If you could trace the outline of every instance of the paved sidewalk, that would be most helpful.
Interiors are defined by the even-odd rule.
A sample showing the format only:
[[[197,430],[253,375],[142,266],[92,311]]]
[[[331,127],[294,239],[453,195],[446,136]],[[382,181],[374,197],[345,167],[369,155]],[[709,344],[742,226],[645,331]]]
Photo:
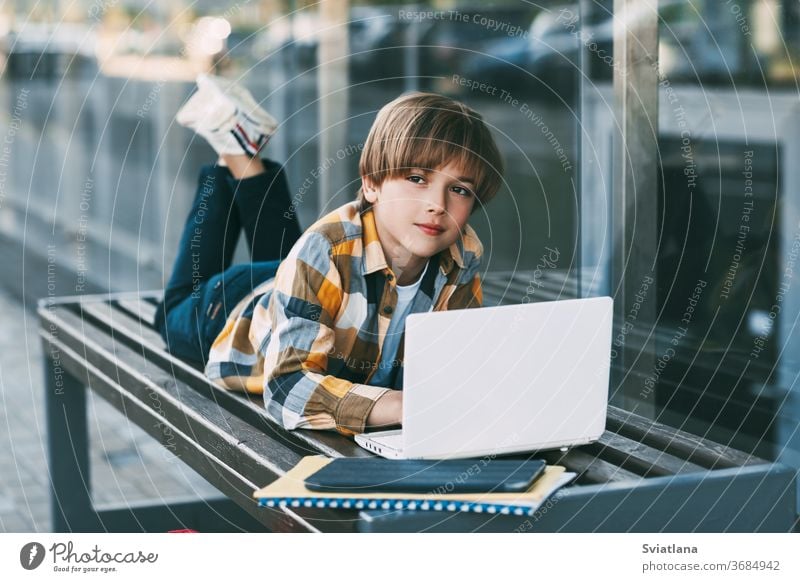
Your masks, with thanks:
[[[49,509],[49,481],[47,471],[47,444],[42,382],[41,344],[37,334],[36,313],[24,309],[15,299],[0,288],[0,311],[3,323],[0,333],[0,532],[51,532]],[[124,416],[90,391],[88,412],[93,495],[96,504],[129,502],[187,497],[204,498],[220,496],[213,487],[140,429],[127,421]]]

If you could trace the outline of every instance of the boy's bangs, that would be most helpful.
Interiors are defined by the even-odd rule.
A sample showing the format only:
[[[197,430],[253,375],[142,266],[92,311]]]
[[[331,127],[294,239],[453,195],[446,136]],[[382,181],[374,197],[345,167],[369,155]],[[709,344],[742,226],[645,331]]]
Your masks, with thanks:
[[[388,178],[399,178],[411,168],[420,168],[428,170],[434,170],[452,163],[460,169],[464,176],[471,178],[474,183],[474,188],[479,191],[484,183],[485,177],[485,163],[479,158],[480,154],[470,149],[468,145],[446,139],[428,136],[402,138],[396,141],[394,149],[387,158],[388,166],[386,170]]]

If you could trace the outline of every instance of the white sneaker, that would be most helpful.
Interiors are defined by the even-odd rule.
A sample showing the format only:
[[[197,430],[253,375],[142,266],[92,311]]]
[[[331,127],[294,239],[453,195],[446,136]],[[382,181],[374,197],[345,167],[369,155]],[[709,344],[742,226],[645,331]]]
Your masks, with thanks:
[[[206,139],[218,154],[246,154],[254,157],[267,144],[277,127],[277,121],[268,113],[260,107],[248,90],[234,83],[213,75],[202,74],[197,77],[197,90],[176,114],[176,122],[193,130]]]

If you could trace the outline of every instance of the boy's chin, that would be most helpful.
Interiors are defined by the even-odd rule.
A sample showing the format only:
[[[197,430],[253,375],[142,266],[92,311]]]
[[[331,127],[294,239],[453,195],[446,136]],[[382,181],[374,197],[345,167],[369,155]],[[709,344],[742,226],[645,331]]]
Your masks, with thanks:
[[[442,246],[444,247],[429,245],[418,245],[411,248],[407,248],[407,250],[417,257],[423,259],[428,259],[438,254],[443,250],[447,249],[450,245]]]

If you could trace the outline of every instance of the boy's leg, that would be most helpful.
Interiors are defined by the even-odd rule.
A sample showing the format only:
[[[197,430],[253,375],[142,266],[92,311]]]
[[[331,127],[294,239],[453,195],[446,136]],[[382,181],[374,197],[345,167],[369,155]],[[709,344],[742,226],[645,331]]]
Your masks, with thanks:
[[[203,284],[213,276],[225,270],[231,263],[241,228],[238,214],[233,207],[232,193],[227,183],[228,173],[224,167],[214,164],[203,166],[199,175],[197,191],[186,221],[179,244],[178,252],[169,281],[166,286],[164,302],[168,309],[188,294],[198,292]]]
[[[241,227],[227,179],[229,175],[224,167],[214,164],[203,166],[200,172],[196,194],[185,222],[171,276],[165,288],[163,299],[157,308],[154,324],[173,353],[183,358],[199,361],[204,359],[202,338],[204,326],[203,301],[208,281],[224,271],[230,266]]]
[[[221,154],[221,162],[225,164],[221,169],[235,207],[232,211],[238,218],[237,224],[243,224],[253,261],[227,267],[231,258],[225,257],[226,270],[212,276],[206,286],[179,304],[169,316],[168,329],[179,328],[178,338],[187,337],[192,330],[182,329],[190,322],[195,322],[189,352],[200,354],[203,360],[232,310],[260,284],[274,277],[282,259],[284,258],[300,235],[298,222],[289,209],[290,202],[285,176],[279,164],[243,155]],[[176,346],[182,357],[188,358],[187,351]]]
[[[202,75],[197,79],[198,89],[177,114],[176,120],[205,138],[224,160],[233,162],[231,172],[220,163],[203,168],[196,198],[184,228],[176,261],[161,304],[156,313],[155,325],[175,355],[202,362],[215,336],[221,313],[220,307],[236,304],[248,291],[247,273],[258,279],[272,272],[277,265],[262,262],[230,267],[243,217],[247,217],[247,237],[254,260],[283,257],[299,235],[296,220],[283,217],[290,203],[284,177],[281,173],[286,202],[278,218],[272,216],[265,225],[258,215],[248,216],[257,200],[264,207],[264,199],[276,199],[271,187],[265,187],[265,169],[257,158],[253,159],[268,142],[278,123],[257,104],[247,90],[217,77]],[[234,202],[234,189],[240,193],[241,205]],[[275,243],[276,235],[288,245],[284,251],[282,242]],[[271,234],[262,238],[260,232]]]
[[[261,173],[249,172],[246,178],[238,179],[230,173],[228,185],[232,192],[240,222],[244,230],[251,253],[251,259],[254,263],[284,259],[301,234],[299,223],[297,219],[284,170],[281,165],[264,157],[260,162],[263,166]],[[238,174],[230,157],[224,156],[231,170]],[[259,163],[254,158],[251,163]]]

